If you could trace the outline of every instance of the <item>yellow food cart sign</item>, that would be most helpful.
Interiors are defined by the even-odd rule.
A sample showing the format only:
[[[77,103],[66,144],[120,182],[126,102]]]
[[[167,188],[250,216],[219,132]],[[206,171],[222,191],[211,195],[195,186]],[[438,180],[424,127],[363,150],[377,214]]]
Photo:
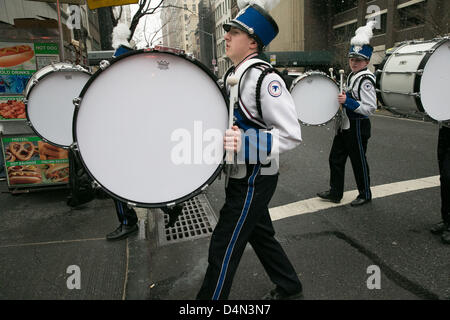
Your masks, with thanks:
[[[87,0],[88,5],[91,10],[102,7],[117,6],[125,5],[130,4],[134,4],[139,2],[139,0]]]

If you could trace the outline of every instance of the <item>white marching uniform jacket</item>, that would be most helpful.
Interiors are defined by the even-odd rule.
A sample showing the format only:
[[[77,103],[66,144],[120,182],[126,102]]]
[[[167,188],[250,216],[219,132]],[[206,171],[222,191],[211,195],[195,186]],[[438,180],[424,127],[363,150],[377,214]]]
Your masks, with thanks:
[[[272,145],[270,158],[274,159],[277,155],[294,148],[301,143],[301,132],[293,99],[282,78],[277,73],[268,73],[264,78],[260,87],[261,115],[257,107],[256,101],[257,83],[264,69],[271,67],[268,63],[258,59],[254,59],[250,56],[239,65],[229,76],[235,76],[241,80],[239,86],[239,106],[238,110],[235,109],[235,118],[239,127],[239,121],[242,120],[251,127],[258,129],[262,129],[272,135]],[[254,64],[256,61],[262,64],[248,68],[248,66]],[[231,88],[227,84],[227,92],[232,95]],[[238,119],[243,115],[246,119]],[[234,90],[238,90],[238,85],[236,85]],[[245,130],[245,126],[240,128]]]
[[[346,103],[347,107],[344,110],[343,129],[348,129],[350,126],[349,119],[362,119],[367,118],[375,112],[377,108],[377,98],[375,86],[375,77],[373,73],[366,69],[364,69],[354,74],[352,73],[348,76],[346,89],[347,97],[352,99],[347,99]]]

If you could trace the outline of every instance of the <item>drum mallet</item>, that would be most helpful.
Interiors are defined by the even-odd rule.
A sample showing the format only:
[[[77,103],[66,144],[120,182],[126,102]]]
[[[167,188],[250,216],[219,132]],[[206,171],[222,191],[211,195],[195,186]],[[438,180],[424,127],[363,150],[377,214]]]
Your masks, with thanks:
[[[340,78],[340,94],[344,93],[343,92],[343,88],[344,74],[344,70],[342,69],[339,70]],[[340,109],[342,112],[342,105],[340,105]]]
[[[227,78],[227,83],[230,87],[230,95],[229,108],[228,129],[232,129],[232,128],[234,121],[234,106],[237,101],[238,97],[238,96],[233,89],[234,86],[238,84],[239,80],[236,76],[231,76]],[[234,160],[234,152],[232,151],[227,151],[226,158],[226,164],[227,162],[228,166],[226,169],[225,188],[227,187],[229,179],[231,172],[231,165],[233,164]]]
[[[335,79],[333,72],[335,70],[333,68],[329,68],[329,72],[330,72],[331,79]]]

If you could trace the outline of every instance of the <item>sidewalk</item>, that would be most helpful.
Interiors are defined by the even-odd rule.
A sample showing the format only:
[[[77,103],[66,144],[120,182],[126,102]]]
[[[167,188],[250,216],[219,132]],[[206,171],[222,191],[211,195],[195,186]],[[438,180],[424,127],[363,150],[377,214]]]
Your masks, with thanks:
[[[32,300],[37,299],[98,299],[115,300],[126,299],[128,290],[138,290],[133,282],[139,270],[135,268],[131,269],[137,258],[140,265],[145,266],[141,263],[146,257],[136,255],[147,241],[138,241],[139,234],[127,240],[111,242],[105,240],[105,235],[117,227],[118,223],[112,200],[95,200],[77,209],[69,208],[65,202],[69,190],[61,189],[14,195],[0,192],[1,216],[0,233],[0,299]],[[79,278],[80,288],[68,289],[68,282],[75,284],[73,268],[79,267]],[[4,180],[0,185],[2,191],[7,190]]]

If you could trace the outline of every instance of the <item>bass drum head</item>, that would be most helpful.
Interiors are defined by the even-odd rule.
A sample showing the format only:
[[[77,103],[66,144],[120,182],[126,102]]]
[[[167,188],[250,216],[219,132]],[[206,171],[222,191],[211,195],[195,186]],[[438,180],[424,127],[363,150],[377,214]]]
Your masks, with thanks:
[[[164,205],[181,202],[197,194],[216,178],[221,169],[224,155],[223,146],[223,136],[227,127],[228,115],[225,97],[213,78],[200,64],[178,55],[163,52],[139,50],[129,54],[124,54],[112,62],[106,69],[97,71],[82,91],[80,105],[74,115],[74,137],[84,166],[93,179],[115,198],[144,207],[160,207]]]
[[[450,92],[449,88],[450,78],[450,40],[447,39],[439,46],[426,63],[422,77],[420,87],[421,98],[424,110],[430,117],[438,121],[450,120],[450,110],[449,106],[450,102]]]
[[[312,74],[306,74],[299,77],[291,90],[291,94],[295,103],[298,119],[302,123],[308,125],[322,125],[332,120],[336,115],[339,109],[339,104],[338,99],[339,89],[336,83],[324,74],[318,73],[314,73]]]
[[[36,134],[50,143],[57,146],[67,148],[73,143],[72,126],[74,110],[73,99],[78,96],[90,77],[87,72],[71,70],[65,71],[55,71],[49,67],[44,74],[41,73],[37,83],[32,84],[28,87],[26,111],[28,120]]]

